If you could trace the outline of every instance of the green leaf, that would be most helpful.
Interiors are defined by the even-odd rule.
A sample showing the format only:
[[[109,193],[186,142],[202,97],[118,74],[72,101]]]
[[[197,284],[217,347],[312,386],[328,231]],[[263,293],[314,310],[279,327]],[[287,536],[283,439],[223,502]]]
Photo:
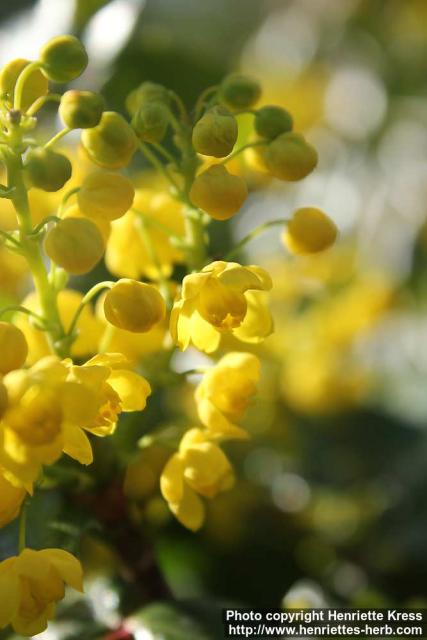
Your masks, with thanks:
[[[156,603],[147,606],[140,610],[129,619],[126,623],[134,634],[144,631],[147,635],[147,640],[214,640],[212,636],[207,634],[206,630],[198,623],[181,610],[178,605],[163,603]]]

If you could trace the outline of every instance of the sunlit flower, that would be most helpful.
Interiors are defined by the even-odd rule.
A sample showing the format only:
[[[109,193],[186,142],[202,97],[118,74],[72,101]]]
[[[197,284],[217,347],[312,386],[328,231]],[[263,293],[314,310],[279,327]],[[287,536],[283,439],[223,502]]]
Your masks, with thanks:
[[[192,344],[202,351],[213,352],[218,348],[222,333],[232,332],[235,337],[245,342],[260,342],[272,332],[272,320],[264,301],[256,296],[257,291],[265,291],[270,289],[272,285],[270,277],[266,271],[256,266],[245,267],[233,262],[216,261],[204,267],[201,272],[188,275],[184,279],[180,298],[176,301],[172,310],[170,328],[173,339],[182,351]]]
[[[161,480],[161,491],[171,510],[179,521],[188,528],[194,531],[198,530],[202,525],[205,517],[205,507],[199,496],[207,498],[213,498],[218,494],[231,488],[234,483],[234,476],[232,468],[227,458],[218,445],[210,441],[205,432],[198,428],[194,428],[186,432],[181,441],[178,452],[169,459],[162,473]]]
[[[32,636],[41,632],[46,629],[48,621],[55,615],[55,604],[64,598],[66,583],[78,591],[83,592],[82,571],[79,561],[72,554],[60,549],[47,549],[36,551],[26,548],[20,554],[9,558],[0,563],[0,628],[4,628],[10,623],[16,633],[28,636]]]
[[[226,355],[213,367],[206,372],[195,393],[198,413],[200,420],[207,428],[210,436],[214,438],[245,438],[249,436],[246,431],[234,424],[242,419],[251,400],[256,391],[256,387],[260,374],[260,362],[255,355],[248,353],[231,352]]]

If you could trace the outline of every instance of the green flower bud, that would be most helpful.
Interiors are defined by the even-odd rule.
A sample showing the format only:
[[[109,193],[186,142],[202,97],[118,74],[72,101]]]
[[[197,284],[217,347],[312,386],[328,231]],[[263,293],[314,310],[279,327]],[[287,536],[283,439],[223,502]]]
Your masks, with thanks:
[[[289,112],[282,108],[277,106],[266,106],[259,109],[256,114],[254,123],[256,132],[262,137],[269,139],[273,139],[283,133],[286,133],[292,130],[293,126],[293,119]]]
[[[101,258],[104,252],[104,244],[102,236],[95,223],[85,218],[76,218],[70,217],[62,220],[49,230],[44,241],[44,248],[47,255],[51,260],[71,274],[78,275],[86,273],[94,268]]]
[[[261,87],[257,81],[249,77],[238,74],[230,74],[222,82],[219,92],[219,99],[223,102],[230,108],[236,110],[247,109],[253,106],[259,99],[261,95]]]
[[[115,112],[104,112],[98,125],[93,128],[83,130],[81,140],[84,147],[92,161],[100,166],[111,169],[121,168],[127,165],[130,161],[137,148],[137,139],[135,133],[132,128],[122,116]]]
[[[292,132],[282,134],[269,144],[265,151],[264,157],[267,169],[271,175],[279,179],[287,181],[297,181],[302,179],[312,172],[316,166],[318,161],[318,155],[316,150],[312,145],[308,144],[302,135]]]
[[[217,106],[206,112],[196,124],[193,130],[192,137],[192,142],[195,150],[200,154],[212,156],[220,158],[230,154],[236,142],[238,134],[238,127],[235,117],[225,108],[221,106]]]
[[[53,82],[62,83],[67,83],[81,75],[85,69],[88,63],[88,58],[86,50],[80,41],[75,37],[71,35],[63,35],[50,39],[41,50],[39,59],[42,64],[42,69],[47,78]]]
[[[12,324],[11,323],[2,321],[0,324],[0,351],[1,355],[0,360],[0,373],[5,374],[15,369],[21,368],[25,362],[28,354],[28,346],[23,332]]]
[[[217,220],[227,220],[237,213],[246,199],[248,194],[246,183],[241,177],[230,174],[223,164],[213,165],[196,177],[190,191],[190,199],[193,204],[207,213],[213,218]]]
[[[169,114],[168,109],[163,103],[157,102],[149,102],[140,106],[136,112],[132,120],[132,125],[136,133],[141,140],[146,142],[155,143],[161,142],[166,133],[169,121]]]
[[[134,115],[140,106],[153,102],[159,102],[168,107],[170,106],[170,98],[168,90],[162,85],[146,81],[142,83],[140,86],[135,89],[127,96],[126,103],[126,108],[131,115]]]
[[[2,68],[0,75],[0,93],[7,98],[11,106],[13,102],[13,94],[18,77],[23,70],[30,62],[25,59],[19,58],[11,61]],[[48,80],[39,69],[35,69],[31,75],[27,79],[23,90],[22,105],[23,111],[27,110],[36,99],[47,94],[48,90]]]
[[[50,192],[55,192],[62,188],[67,181],[71,178],[72,170],[72,166],[69,160],[65,155],[41,147],[39,148],[31,149],[26,156],[25,169],[27,175],[32,186]]]
[[[66,127],[73,129],[82,129],[91,128],[97,126],[101,119],[105,104],[103,97],[99,94],[88,91],[82,91],[70,90],[63,94],[61,100],[59,108],[59,114]]]

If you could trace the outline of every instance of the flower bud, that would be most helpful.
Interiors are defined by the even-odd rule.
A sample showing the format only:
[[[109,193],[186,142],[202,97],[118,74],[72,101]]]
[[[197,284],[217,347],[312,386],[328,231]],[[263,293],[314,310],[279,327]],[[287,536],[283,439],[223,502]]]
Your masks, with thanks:
[[[153,102],[158,102],[163,103],[166,107],[170,106],[170,98],[168,90],[163,86],[159,84],[146,81],[142,83],[140,86],[135,89],[127,96],[126,103],[126,108],[131,115],[134,115],[140,106]]]
[[[271,175],[279,179],[287,181],[297,181],[302,179],[312,172],[316,166],[318,161],[318,155],[316,150],[312,145],[308,144],[302,135],[292,132],[282,134],[269,144],[264,155],[267,168]]]
[[[3,96],[7,96],[8,101],[12,106],[13,100],[13,94],[18,77],[23,70],[30,62],[25,59],[19,58],[11,61],[2,68],[0,75],[0,91]],[[48,90],[48,80],[39,69],[35,69],[31,75],[26,80],[23,91],[22,98],[22,107],[25,112],[36,99],[47,94]]]
[[[121,174],[104,171],[95,171],[86,176],[77,195],[77,199],[80,211],[88,217],[111,221],[123,216],[131,207],[133,203],[135,193],[133,185],[129,179]]]
[[[153,143],[161,142],[165,135],[169,122],[169,114],[168,109],[162,102],[149,102],[140,106],[136,112],[132,120],[132,125],[138,137],[143,141]]]
[[[120,279],[107,293],[104,302],[104,311],[107,321],[118,328],[137,333],[142,333],[148,331],[165,317],[166,309],[164,300],[156,288],[152,285],[129,279]]]
[[[237,139],[238,133],[238,127],[235,117],[225,108],[221,106],[217,106],[206,112],[196,124],[193,130],[192,137],[192,142],[195,150],[199,153],[205,155],[213,156],[218,158],[227,156],[232,151]]]
[[[0,373],[5,374],[15,369],[21,368],[25,363],[28,353],[28,346],[26,340],[22,331],[9,322],[0,322],[0,351],[1,355],[0,360]]]
[[[273,139],[283,133],[286,133],[292,130],[293,126],[293,119],[289,112],[282,108],[277,106],[266,106],[259,109],[256,114],[254,123],[255,129],[258,135],[264,138]]]
[[[81,140],[83,145],[92,161],[101,166],[106,168],[113,169],[124,167],[129,163],[137,147],[137,141],[136,136],[132,128],[122,116],[115,112],[104,112],[98,125],[93,128],[83,130]]]
[[[307,207],[296,210],[289,221],[285,230],[282,236],[283,242],[290,252],[302,255],[316,253],[324,250],[331,246],[335,241],[337,236],[337,228],[334,222],[321,210],[313,207]]]
[[[196,177],[190,191],[190,198],[192,203],[207,213],[213,218],[217,220],[227,220],[237,213],[246,199],[248,194],[246,183],[241,177],[230,174],[223,165],[218,164],[212,166]]]
[[[51,260],[69,273],[76,275],[84,274],[91,270],[100,260],[104,252],[104,243],[100,232],[95,224],[91,221],[84,218],[77,218],[69,217],[62,220],[49,230],[45,238],[44,247],[46,253]]]
[[[8,394],[7,389],[3,382],[0,381],[0,418],[3,416],[8,406]],[[0,517],[0,521],[1,523],[1,519]]]
[[[39,148],[31,149],[26,156],[25,166],[25,170],[32,186],[50,192],[55,192],[62,188],[67,181],[71,178],[72,170],[72,166],[69,160],[65,155],[41,147]]]
[[[39,59],[42,64],[42,68],[43,72],[49,80],[59,83],[67,83],[81,75],[85,69],[88,63],[88,57],[85,49],[81,42],[75,37],[71,35],[62,35],[53,38],[47,42],[45,46],[41,50]]]
[[[82,91],[70,90],[63,94],[61,100],[59,108],[59,114],[65,125],[70,129],[83,129],[95,127],[99,124],[103,111],[105,103],[103,97],[99,94],[88,91]]]
[[[258,101],[261,95],[261,87],[257,81],[249,77],[238,74],[231,74],[223,80],[220,88],[219,95],[220,100],[226,104],[229,108],[238,110],[250,108]]]

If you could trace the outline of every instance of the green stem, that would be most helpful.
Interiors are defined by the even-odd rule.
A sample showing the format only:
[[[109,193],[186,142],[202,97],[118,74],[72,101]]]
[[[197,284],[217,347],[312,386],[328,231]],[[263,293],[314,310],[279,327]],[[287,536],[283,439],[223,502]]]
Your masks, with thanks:
[[[204,225],[202,219],[202,213],[198,210],[193,208],[185,213],[186,247],[185,249],[188,268],[192,271],[196,271],[201,269],[205,265],[207,257]]]
[[[23,313],[32,317],[36,320],[43,325],[45,324],[45,319],[41,316],[29,309],[23,306],[19,305],[13,305],[11,306],[5,307],[0,310],[0,318],[9,313],[14,312],[18,312]]]
[[[102,290],[108,288],[110,290],[115,283],[111,281],[102,281],[94,286],[86,293],[81,302],[73,318],[68,331],[67,336],[72,336],[76,328],[77,323],[82,312],[86,304],[87,304]]]
[[[81,187],[75,187],[67,192],[63,197],[58,209],[58,212],[60,216],[62,216],[64,209],[65,206],[70,198],[74,195],[80,191]]]
[[[195,115],[194,120],[196,123],[200,116],[206,101],[208,97],[209,97],[213,94],[219,89],[219,85],[217,85],[206,88],[200,95],[196,103],[195,108]]]
[[[153,147],[170,163],[176,165],[177,161],[175,157],[170,153],[160,144],[156,143],[152,143]]]
[[[0,230],[0,236],[2,236],[6,240],[10,242],[18,247],[20,247],[20,244],[18,240],[8,233],[6,231]]]
[[[27,116],[32,116],[36,114],[44,105],[50,102],[55,102],[59,103],[61,100],[61,94],[54,94],[52,93],[44,96],[41,96],[35,100],[31,106],[27,111]]]
[[[19,524],[18,544],[19,554],[26,548],[26,535],[27,513],[27,502],[28,498],[26,498],[22,504],[20,513]]]
[[[180,189],[177,183],[168,170],[158,159],[145,142],[140,142],[139,145],[140,149],[143,154],[152,165],[161,173],[165,176],[165,177],[176,190],[179,194]]]
[[[20,111],[22,109],[23,89],[24,91],[26,81],[33,72],[41,67],[41,62],[32,62],[26,66],[20,74],[16,83],[14,93],[14,110]]]
[[[258,141],[256,142],[248,143],[246,144],[234,151],[228,156],[222,160],[219,164],[225,164],[247,149],[262,146],[266,146],[268,143],[268,141]]]
[[[56,134],[46,143],[45,142],[44,148],[47,149],[51,147],[56,144],[59,140],[66,136],[66,135],[72,131],[72,129],[66,127],[60,131]]]
[[[46,225],[52,222],[60,222],[61,220],[62,219],[57,216],[53,215],[49,215],[51,216],[48,216],[44,219],[35,227],[34,228],[30,235],[31,236],[35,236],[39,234],[43,229]]]
[[[19,226],[20,242],[23,254],[26,259],[32,274],[48,336],[49,342],[53,352],[62,356],[60,342],[64,336],[64,331],[58,310],[56,292],[49,281],[38,239],[30,236],[33,232],[27,192],[23,177],[23,170],[22,159],[19,153],[9,150],[3,152],[3,158],[7,167],[9,187],[14,187],[14,191],[11,199],[17,215]]]
[[[269,221],[260,225],[254,229],[249,233],[229,252],[222,258],[226,261],[238,254],[243,247],[253,239],[259,235],[267,229],[274,226],[284,226],[288,223],[286,219],[278,219]]]

